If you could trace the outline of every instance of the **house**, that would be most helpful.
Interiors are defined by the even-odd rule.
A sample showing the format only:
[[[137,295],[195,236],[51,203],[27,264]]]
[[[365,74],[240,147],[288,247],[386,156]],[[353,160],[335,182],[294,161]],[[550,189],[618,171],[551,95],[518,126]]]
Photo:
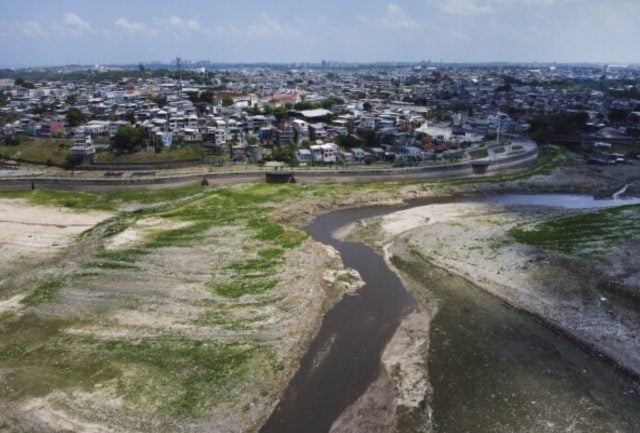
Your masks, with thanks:
[[[365,129],[371,130],[375,130],[376,128],[376,118],[372,116],[362,116],[360,119],[360,128]]]
[[[353,153],[353,157],[356,162],[363,162],[365,158],[365,153],[363,149],[359,148],[352,148],[351,151]]]
[[[323,123],[316,123],[308,125],[310,138],[313,140],[321,140],[327,138],[327,132],[325,129],[325,124]]]
[[[370,153],[372,154],[375,161],[382,162],[385,160],[385,150],[379,147],[374,147],[370,149]]]
[[[304,119],[308,121],[313,121],[317,122],[327,118],[333,114],[330,110],[320,108],[318,109],[308,110],[304,110],[300,112]]]
[[[72,146],[70,150],[70,154],[76,156],[80,156],[87,159],[94,155],[96,151],[92,141],[91,135],[83,128],[79,128],[76,132],[74,136],[74,141]]]
[[[313,156],[311,150],[302,148],[304,149],[301,149],[297,150],[296,155],[297,160],[300,165],[305,165],[308,163],[312,162],[313,158]]]
[[[293,141],[295,137],[295,131],[293,125],[289,123],[281,124],[277,130],[278,140],[278,145],[283,146],[287,145]]]
[[[309,140],[310,138],[309,128],[307,122],[303,120],[299,119],[293,119],[293,126],[295,131],[296,137],[297,142],[299,143],[305,140]]]
[[[310,146],[311,151],[315,162],[326,163],[335,163],[337,159],[338,148],[337,144],[333,143],[324,143],[326,144],[314,145]]]
[[[338,153],[338,161],[344,164],[351,164],[355,162],[354,154],[350,152],[344,151],[342,151]]]

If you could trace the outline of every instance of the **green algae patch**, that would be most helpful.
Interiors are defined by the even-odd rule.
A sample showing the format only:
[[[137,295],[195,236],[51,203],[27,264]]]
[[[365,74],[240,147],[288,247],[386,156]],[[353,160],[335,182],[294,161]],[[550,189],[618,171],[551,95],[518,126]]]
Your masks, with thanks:
[[[609,248],[640,234],[640,206],[633,205],[584,213],[543,221],[530,228],[516,227],[509,230],[508,234],[518,242],[585,258],[599,257],[606,253]]]

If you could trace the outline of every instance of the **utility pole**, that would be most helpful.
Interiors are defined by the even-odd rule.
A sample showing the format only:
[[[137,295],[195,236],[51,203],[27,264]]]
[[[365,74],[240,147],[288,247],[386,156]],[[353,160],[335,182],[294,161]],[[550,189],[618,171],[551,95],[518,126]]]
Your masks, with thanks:
[[[182,58],[178,57],[176,59],[176,63],[178,71],[179,77],[179,96],[178,94],[179,101],[179,105],[180,109],[182,108],[182,104],[183,90],[181,74],[181,59]]]

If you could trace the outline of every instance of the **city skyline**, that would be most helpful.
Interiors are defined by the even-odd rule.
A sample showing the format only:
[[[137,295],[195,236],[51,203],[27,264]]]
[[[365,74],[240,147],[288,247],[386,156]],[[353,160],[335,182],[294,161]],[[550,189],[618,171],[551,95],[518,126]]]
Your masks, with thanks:
[[[627,0],[616,2],[615,6],[592,0],[414,0],[338,2],[334,0],[302,5],[289,1],[241,1],[230,4],[217,2],[191,1],[186,4],[164,1],[126,2],[119,0],[107,4],[69,0],[50,2],[29,0],[4,7],[0,28],[0,66],[13,67],[75,64],[119,64],[170,60],[177,56],[197,60],[203,59],[221,63],[258,62],[281,63],[332,60],[347,62],[403,61],[485,62],[636,63],[640,61],[633,43],[640,38],[640,29],[633,21],[640,14],[640,2]]]

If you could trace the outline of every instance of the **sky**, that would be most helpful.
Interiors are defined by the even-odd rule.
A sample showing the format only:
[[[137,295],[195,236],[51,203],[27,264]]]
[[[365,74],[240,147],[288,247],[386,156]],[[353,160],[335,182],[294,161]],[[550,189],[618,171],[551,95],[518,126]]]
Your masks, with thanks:
[[[13,0],[0,3],[0,66],[18,67],[23,66],[76,64],[109,64],[169,61],[179,56],[185,59],[219,62],[317,62],[324,60],[352,62],[393,61],[476,62],[560,62],[640,63],[640,0],[258,0]]]

